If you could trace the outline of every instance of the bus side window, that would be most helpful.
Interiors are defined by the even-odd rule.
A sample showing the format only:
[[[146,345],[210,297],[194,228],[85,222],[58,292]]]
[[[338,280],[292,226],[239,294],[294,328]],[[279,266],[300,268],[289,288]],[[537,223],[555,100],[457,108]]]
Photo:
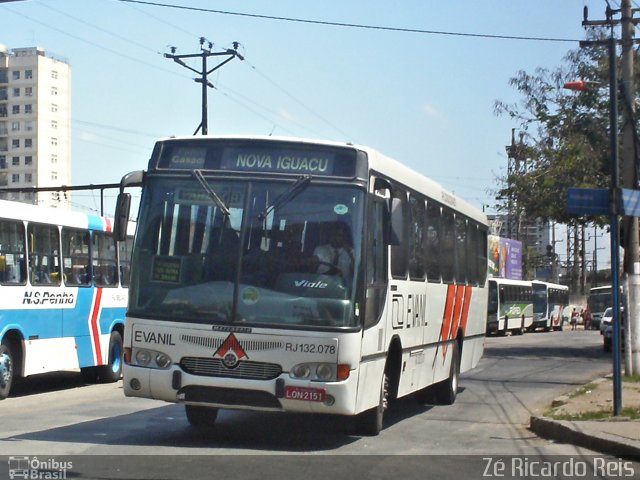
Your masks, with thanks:
[[[96,286],[101,287],[113,287],[117,285],[118,279],[116,263],[117,259],[116,251],[114,241],[111,235],[103,232],[98,232],[94,231],[92,234],[92,247],[91,251],[93,275],[93,279]]]
[[[26,283],[25,240],[25,232],[23,223],[19,221],[0,220],[0,284],[17,285]]]
[[[71,286],[87,286],[91,284],[89,253],[89,232],[86,230],[74,229],[63,227],[62,234],[63,267],[65,284]]]
[[[394,244],[391,245],[391,273],[393,278],[406,279],[408,270],[408,230],[407,195],[405,191],[398,188],[394,188],[393,192],[391,218],[391,224],[392,236],[391,240]]]
[[[441,249],[440,254],[442,280],[446,283],[453,283],[455,279],[455,221],[453,211],[447,207],[443,207],[441,231],[442,235],[441,240]]]
[[[409,235],[409,272],[411,280],[423,281],[425,278],[425,251],[424,246],[426,226],[425,223],[426,212],[424,200],[410,193],[409,202],[409,212],[411,217],[409,223],[410,234]]]
[[[440,252],[441,246],[441,207],[430,199],[427,204],[427,215],[426,226],[427,230],[426,237],[426,259],[427,277],[430,282],[441,283],[441,263],[442,261]]]
[[[58,227],[49,225],[29,224],[28,228],[29,246],[29,265],[32,285],[61,285],[61,278],[59,254],[59,248],[60,240]]]
[[[384,304],[387,284],[387,261],[384,229],[386,224],[385,215],[386,209],[384,201],[371,196],[368,209],[366,248],[366,303],[364,311],[364,327],[367,328],[377,324],[380,318]]]

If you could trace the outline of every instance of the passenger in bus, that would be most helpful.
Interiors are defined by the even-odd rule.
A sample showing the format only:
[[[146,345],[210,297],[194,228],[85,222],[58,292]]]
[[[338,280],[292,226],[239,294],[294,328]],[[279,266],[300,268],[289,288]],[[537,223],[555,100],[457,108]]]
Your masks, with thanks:
[[[107,265],[101,265],[99,268],[98,266],[95,272],[94,271],[96,285],[101,286],[116,286],[117,280],[115,266]]]
[[[328,233],[328,243],[326,244],[317,246],[314,250],[313,257],[317,273],[333,275],[339,274],[345,280],[350,279],[353,272],[354,262],[353,249],[351,243],[349,229],[345,223],[341,222],[334,222],[329,224]]]

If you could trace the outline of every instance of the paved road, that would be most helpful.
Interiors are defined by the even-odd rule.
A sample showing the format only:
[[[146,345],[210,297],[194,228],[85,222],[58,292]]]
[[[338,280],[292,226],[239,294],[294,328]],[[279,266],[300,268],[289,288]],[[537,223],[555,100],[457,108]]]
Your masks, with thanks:
[[[0,451],[2,455],[39,456],[110,455],[90,462],[87,457],[76,457],[76,466],[88,462],[96,478],[172,478],[168,472],[184,472],[185,465],[196,468],[184,455],[253,455],[240,462],[226,463],[230,457],[217,457],[217,467],[221,473],[227,468],[236,473],[261,460],[252,456],[286,455],[288,468],[304,468],[308,478],[316,478],[308,471],[316,459],[296,454],[359,456],[364,455],[472,455],[464,465],[454,461],[458,473],[469,467],[471,475],[484,465],[482,456],[529,455],[587,455],[592,453],[572,446],[548,442],[533,435],[527,428],[530,415],[544,410],[553,398],[611,370],[610,357],[602,352],[600,335],[596,332],[531,333],[520,337],[488,338],[484,357],[477,369],[462,376],[460,393],[454,406],[422,407],[409,398],[398,401],[389,412],[385,429],[378,437],[358,437],[345,434],[344,419],[268,413],[222,411],[215,430],[204,434],[189,428],[182,406],[123,397],[121,383],[87,386],[79,383],[78,375],[69,373],[43,376],[23,382],[15,395],[0,403]],[[420,470],[421,461],[417,456],[390,461],[396,468]],[[449,471],[451,457],[430,457],[432,471]],[[374,478],[381,471],[370,458],[361,465]],[[318,478],[325,478],[330,471],[318,466]],[[272,460],[268,463],[273,467],[284,462]],[[0,479],[6,473],[0,463]],[[252,478],[249,469],[243,478]],[[133,458],[125,455],[146,455]]]

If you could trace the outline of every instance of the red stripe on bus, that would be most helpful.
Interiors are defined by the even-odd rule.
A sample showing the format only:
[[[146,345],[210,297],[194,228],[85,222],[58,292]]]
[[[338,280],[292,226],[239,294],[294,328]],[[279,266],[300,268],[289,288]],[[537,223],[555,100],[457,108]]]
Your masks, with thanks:
[[[101,304],[102,288],[96,288],[96,295],[93,307],[91,319],[91,333],[96,355],[96,365],[103,365],[102,355],[101,351],[100,342],[100,338],[98,326],[100,306]]]
[[[442,350],[444,356],[446,355],[447,345],[446,343],[449,339],[455,304],[456,290],[456,285],[449,285],[447,289],[447,296],[444,313],[443,320],[440,337],[442,342],[444,342]]]
[[[472,286],[466,286],[464,290],[464,304],[462,314],[461,326],[463,335],[467,334],[466,333],[466,328],[468,320],[469,313],[471,301],[472,291]]]
[[[453,316],[454,322],[451,329],[450,338],[456,338],[458,329],[461,323],[462,319],[463,304],[465,289],[467,287],[461,286],[456,286],[456,300],[454,312]]]

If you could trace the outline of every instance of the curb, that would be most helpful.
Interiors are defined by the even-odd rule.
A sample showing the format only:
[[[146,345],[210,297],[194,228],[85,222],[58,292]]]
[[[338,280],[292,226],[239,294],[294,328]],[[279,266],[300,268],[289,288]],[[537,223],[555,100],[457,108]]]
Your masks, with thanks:
[[[568,421],[560,421],[554,420],[544,417],[532,416],[530,419],[530,425],[529,429],[539,436],[551,440],[561,443],[569,443],[605,454],[621,457],[633,457],[637,459],[640,455],[640,447],[633,445],[626,444],[615,438],[604,433],[597,435],[578,430],[576,423]]]

